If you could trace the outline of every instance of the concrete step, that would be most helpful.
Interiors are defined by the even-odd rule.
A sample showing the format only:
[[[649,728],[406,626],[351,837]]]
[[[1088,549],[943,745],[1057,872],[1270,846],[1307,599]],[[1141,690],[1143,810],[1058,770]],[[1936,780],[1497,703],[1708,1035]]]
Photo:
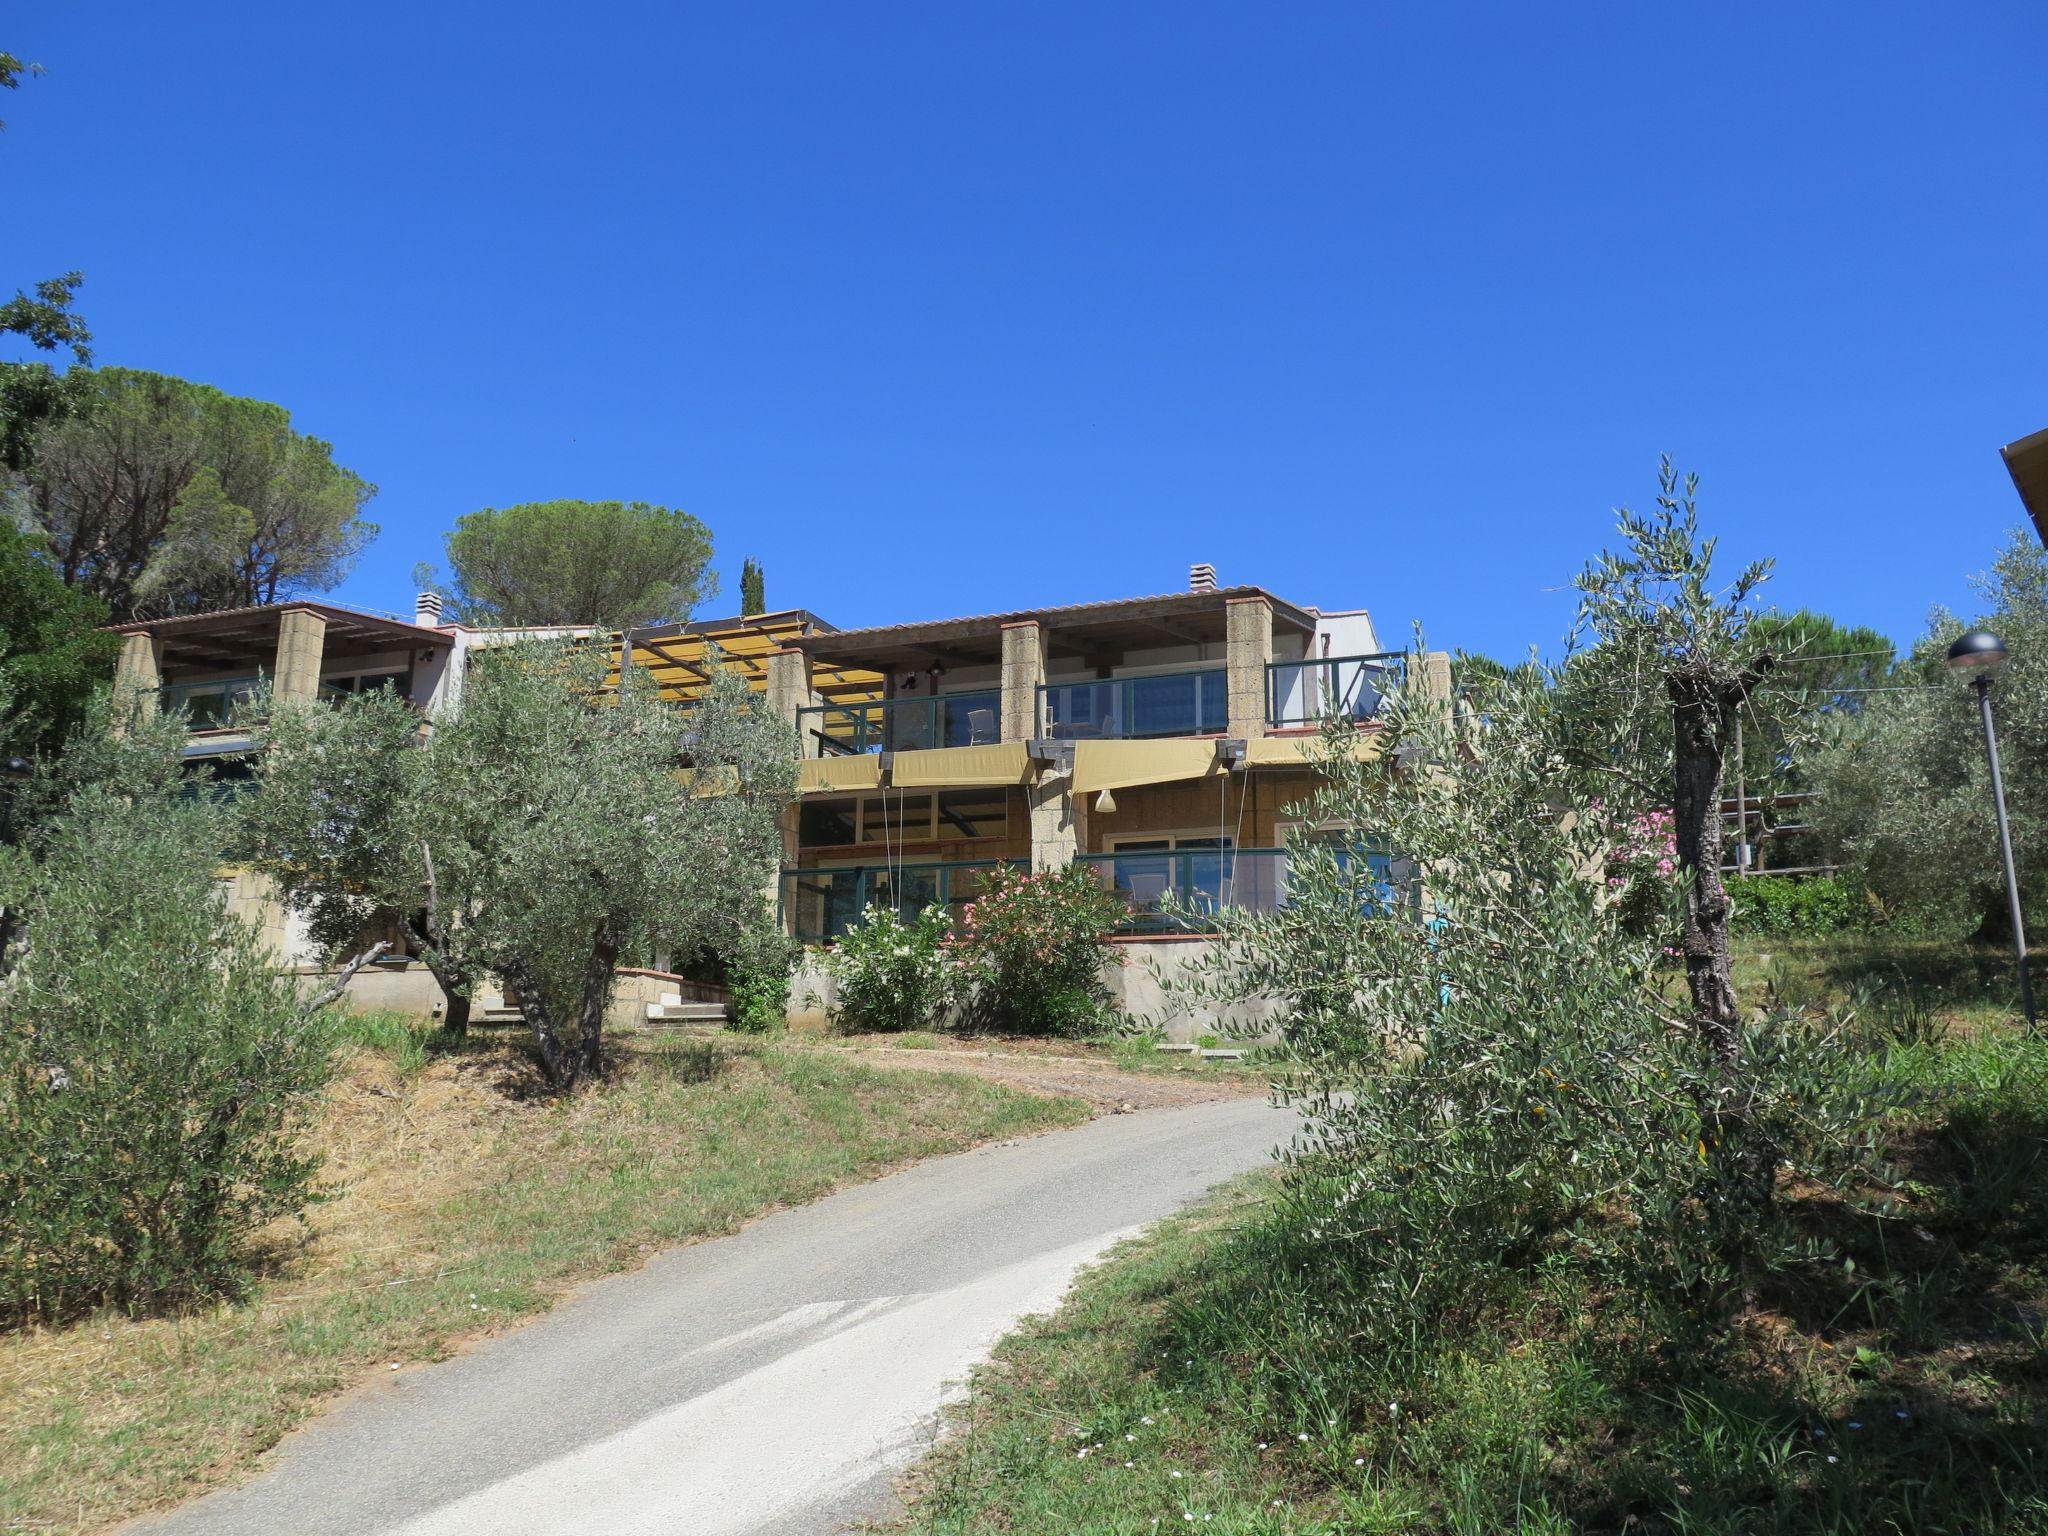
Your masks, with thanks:
[[[664,1002],[649,1003],[646,1008],[646,1019],[651,1024],[724,1024],[728,1018],[728,1009],[724,1004],[695,1002]]]

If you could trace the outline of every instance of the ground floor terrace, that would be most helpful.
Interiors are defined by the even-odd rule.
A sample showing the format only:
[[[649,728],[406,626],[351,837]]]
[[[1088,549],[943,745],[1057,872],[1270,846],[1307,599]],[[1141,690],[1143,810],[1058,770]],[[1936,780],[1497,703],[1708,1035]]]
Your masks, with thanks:
[[[1271,912],[1287,899],[1289,837],[1313,829],[1317,775],[1301,767],[1225,769],[1182,781],[1074,789],[1085,762],[1045,783],[953,788],[878,788],[862,794],[808,794],[796,809],[778,891],[784,927],[802,942],[830,944],[874,905],[907,916],[933,904],[958,912],[975,898],[988,871],[1005,864],[1038,869],[1081,864],[1123,898],[1129,913],[1119,936],[1151,938],[1204,931],[1201,914],[1223,908]]]

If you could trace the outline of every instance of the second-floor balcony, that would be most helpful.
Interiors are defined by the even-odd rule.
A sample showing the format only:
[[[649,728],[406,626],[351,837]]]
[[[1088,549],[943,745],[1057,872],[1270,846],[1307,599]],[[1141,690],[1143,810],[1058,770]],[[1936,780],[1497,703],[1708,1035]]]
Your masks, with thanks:
[[[1000,740],[1001,694],[996,689],[859,703],[833,704],[799,710],[798,727],[807,755],[838,756],[991,744]]]
[[[1224,734],[1229,723],[1227,668],[1212,668],[1043,685],[1039,688],[1040,719],[1045,735],[1057,739],[1133,739]]]
[[[1267,667],[1267,724],[1281,728],[1314,725],[1333,715],[1361,723],[1377,717],[1403,678],[1404,658],[1400,652],[1340,657],[1319,657],[1306,660],[1270,663]]]
[[[158,707],[166,713],[184,711],[190,730],[216,730],[229,726],[236,716],[269,687],[272,680],[264,674],[165,685],[158,690]],[[409,695],[412,674],[405,672],[378,672],[325,678],[318,684],[318,698],[333,703],[354,694],[371,692],[379,688],[394,688],[402,698]]]

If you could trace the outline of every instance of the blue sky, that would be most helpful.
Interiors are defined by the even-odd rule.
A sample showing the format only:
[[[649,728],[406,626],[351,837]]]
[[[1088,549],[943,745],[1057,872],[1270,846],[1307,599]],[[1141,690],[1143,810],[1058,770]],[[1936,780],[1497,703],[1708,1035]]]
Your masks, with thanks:
[[[338,596],[380,609],[409,606],[410,572],[465,510],[555,496],[642,498],[688,508],[711,526],[732,598],[742,554],[764,560],[771,605],[808,605],[843,626],[1177,589],[1195,559],[1304,603],[1371,607],[1390,641],[1421,619],[1433,643],[1513,653],[1566,627],[1569,576],[1607,539],[1616,502],[1648,500],[1660,450],[1701,471],[1705,510],[1729,557],[1777,556],[1775,598],[1911,637],[2023,517],[1996,448],[2048,423],[2048,203],[2038,193],[2048,149],[2048,9],[2037,4],[1820,6],[606,5],[58,4],[17,10],[0,44],[49,70],[2,102],[6,286],[79,267],[102,361],[169,371],[278,402],[377,485],[381,536]]]

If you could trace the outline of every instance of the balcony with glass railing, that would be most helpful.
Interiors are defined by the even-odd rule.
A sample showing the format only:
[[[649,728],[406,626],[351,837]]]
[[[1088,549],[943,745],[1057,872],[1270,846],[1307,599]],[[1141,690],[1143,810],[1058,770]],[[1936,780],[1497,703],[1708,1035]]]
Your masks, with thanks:
[[[858,924],[871,906],[883,907],[908,920],[932,904],[946,908],[955,916],[979,893],[982,877],[997,861],[942,862],[782,869],[780,879],[780,904],[789,933],[801,942],[830,943]]]
[[[158,690],[159,709],[167,713],[184,710],[190,730],[214,730],[229,726],[236,712],[250,703],[272,680],[260,675],[165,685]],[[412,674],[405,672],[350,675],[319,682],[316,696],[331,704],[355,694],[391,687],[403,698],[409,695]]]
[[[1038,690],[1039,716],[1044,734],[1055,739],[1137,739],[1224,734],[1229,724],[1227,668],[1216,668],[1042,685]]]
[[[163,686],[158,693],[160,709],[167,713],[185,711],[191,730],[210,730],[226,726],[235,712],[259,694],[269,681],[265,676],[258,675]]]
[[[837,756],[990,744],[1000,740],[1001,694],[996,689],[928,697],[817,706],[798,711],[798,728],[808,755]]]
[[[1124,899],[1130,913],[1117,931],[1133,935],[1205,932],[1212,925],[1204,918],[1224,908],[1266,913],[1278,910],[1285,897],[1287,852],[1280,848],[1239,849],[1183,845],[1170,849],[1122,849],[1077,857],[1076,862],[1094,872],[1104,885]]]
[[[1269,725],[1280,728],[1315,725],[1331,715],[1361,723],[1377,718],[1402,680],[1405,660],[1400,652],[1341,657],[1324,657],[1267,664],[1267,718]]]

